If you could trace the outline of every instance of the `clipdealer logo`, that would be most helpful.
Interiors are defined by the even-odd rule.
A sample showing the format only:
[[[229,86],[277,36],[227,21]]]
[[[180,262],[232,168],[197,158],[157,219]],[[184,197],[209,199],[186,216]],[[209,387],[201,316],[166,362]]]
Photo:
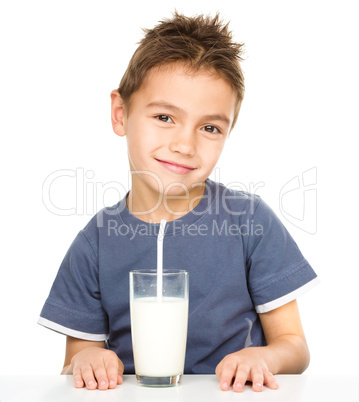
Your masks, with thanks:
[[[317,233],[317,167],[313,167],[305,171],[289,180],[281,189],[279,195],[279,209],[283,217],[294,226],[307,233],[312,235]]]
[[[115,214],[121,211],[108,209],[105,205],[112,205],[124,198],[130,187],[133,172],[129,172],[127,186],[117,181],[102,182],[94,180],[95,176],[94,171],[80,167],[75,169],[62,169],[52,172],[45,178],[42,188],[42,201],[47,210],[51,213],[60,216],[84,215],[93,216],[97,211],[104,209],[107,214]],[[279,212],[286,221],[297,228],[309,234],[317,234],[317,167],[312,167],[295,176],[286,182],[278,191]],[[265,186],[264,181],[246,184],[237,181],[226,184],[229,193],[224,195],[221,200],[216,200],[216,205],[214,213],[219,213],[220,204],[229,214],[236,214],[236,212],[228,210],[227,203],[230,198],[239,198],[230,196],[230,190],[237,190],[246,193],[262,195],[258,194]],[[163,185],[159,177],[150,172],[142,172],[151,176],[158,185],[159,190],[165,194],[168,189],[164,189]],[[214,170],[213,181],[221,183],[219,167]],[[156,205],[149,211],[145,211],[145,213],[151,212],[156,209],[161,202],[160,198]],[[182,183],[177,183],[185,191],[189,193]],[[175,214],[168,205],[169,212]],[[172,182],[171,187],[177,184]],[[101,226],[101,216],[99,224]]]

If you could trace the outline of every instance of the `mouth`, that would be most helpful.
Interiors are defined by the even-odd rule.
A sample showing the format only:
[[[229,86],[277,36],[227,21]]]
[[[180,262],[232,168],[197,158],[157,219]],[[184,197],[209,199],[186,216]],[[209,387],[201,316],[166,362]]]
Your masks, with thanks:
[[[174,173],[182,174],[186,174],[196,169],[192,167],[187,165],[181,164],[175,162],[162,160],[158,159],[155,158],[157,162],[159,162],[161,166]]]

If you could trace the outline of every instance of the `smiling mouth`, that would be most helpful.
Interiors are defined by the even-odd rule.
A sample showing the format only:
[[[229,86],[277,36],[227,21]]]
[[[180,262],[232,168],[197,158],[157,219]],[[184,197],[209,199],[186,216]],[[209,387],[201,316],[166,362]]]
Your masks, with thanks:
[[[186,174],[196,169],[187,165],[179,164],[174,162],[157,159],[155,158],[157,162],[159,162],[161,165],[162,166],[168,170],[174,173],[182,174]]]

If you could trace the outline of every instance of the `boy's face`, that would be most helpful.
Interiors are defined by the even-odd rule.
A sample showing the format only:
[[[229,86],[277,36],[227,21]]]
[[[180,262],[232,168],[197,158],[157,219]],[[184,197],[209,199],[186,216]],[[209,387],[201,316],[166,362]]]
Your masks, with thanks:
[[[232,124],[236,103],[236,93],[224,79],[204,71],[193,74],[180,64],[173,64],[150,70],[140,89],[132,95],[129,111],[125,113],[122,121],[123,133],[114,131],[118,134],[127,136],[128,152],[131,169],[134,173],[132,186],[144,186],[148,189],[165,195],[176,196],[186,194],[205,181],[213,170],[221,154]]]

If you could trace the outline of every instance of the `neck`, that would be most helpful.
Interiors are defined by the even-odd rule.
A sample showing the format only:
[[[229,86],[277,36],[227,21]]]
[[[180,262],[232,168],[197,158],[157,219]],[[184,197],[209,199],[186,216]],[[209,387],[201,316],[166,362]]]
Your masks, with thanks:
[[[178,219],[188,213],[196,207],[202,198],[205,190],[205,183],[201,183],[203,184],[192,189],[186,194],[168,195],[160,194],[157,192],[139,187],[133,186],[127,198],[126,203],[129,210],[134,216],[143,221],[153,223],[159,223],[161,219],[165,219],[168,222]]]

